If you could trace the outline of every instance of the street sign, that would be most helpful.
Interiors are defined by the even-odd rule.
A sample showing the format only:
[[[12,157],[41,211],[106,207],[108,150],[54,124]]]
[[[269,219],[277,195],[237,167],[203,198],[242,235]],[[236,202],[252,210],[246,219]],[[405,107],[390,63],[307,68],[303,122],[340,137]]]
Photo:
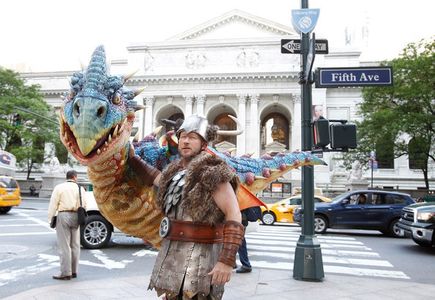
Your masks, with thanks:
[[[316,69],[316,87],[335,87],[358,86],[389,86],[393,85],[392,67],[356,67],[354,68],[320,68]]]
[[[300,54],[301,52],[301,40],[299,39],[281,39],[281,53]],[[329,52],[328,44],[328,40],[324,39],[316,39],[315,44],[316,55],[317,54],[328,54]]]
[[[370,159],[369,162],[369,168],[371,168],[373,170],[377,170],[378,168],[378,162],[379,161]]]
[[[302,33],[306,34],[310,32],[315,28],[318,18],[320,11],[320,9],[312,9],[304,8],[302,9],[296,9],[291,11],[292,17],[292,23],[294,28],[298,33]]]

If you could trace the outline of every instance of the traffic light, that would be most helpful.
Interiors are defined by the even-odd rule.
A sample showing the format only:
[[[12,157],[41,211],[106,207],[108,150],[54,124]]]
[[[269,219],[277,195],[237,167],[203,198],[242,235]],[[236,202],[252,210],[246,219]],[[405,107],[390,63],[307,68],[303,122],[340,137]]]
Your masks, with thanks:
[[[356,133],[356,124],[339,124],[333,124],[330,126],[331,146],[332,149],[340,148],[342,149],[357,148]]]
[[[313,129],[314,147],[317,148],[323,148],[327,146],[330,142],[330,135],[329,122],[326,118],[321,117],[313,122]]]

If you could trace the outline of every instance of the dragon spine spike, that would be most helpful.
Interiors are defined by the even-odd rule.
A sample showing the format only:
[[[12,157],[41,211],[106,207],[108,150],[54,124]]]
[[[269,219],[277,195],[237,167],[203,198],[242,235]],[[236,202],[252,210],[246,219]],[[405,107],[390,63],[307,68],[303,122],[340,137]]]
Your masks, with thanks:
[[[122,76],[123,80],[124,83],[134,76],[139,70],[136,70],[126,75]]]
[[[86,73],[86,77],[87,79],[84,85],[84,89],[91,89],[100,91],[104,88],[103,86],[106,81],[105,79],[107,76],[107,72],[106,57],[105,53],[104,46],[100,46],[95,49],[93,53],[88,67]]]
[[[146,88],[147,87],[143,87],[143,88],[138,89],[134,91],[134,97],[135,97],[141,94]]]

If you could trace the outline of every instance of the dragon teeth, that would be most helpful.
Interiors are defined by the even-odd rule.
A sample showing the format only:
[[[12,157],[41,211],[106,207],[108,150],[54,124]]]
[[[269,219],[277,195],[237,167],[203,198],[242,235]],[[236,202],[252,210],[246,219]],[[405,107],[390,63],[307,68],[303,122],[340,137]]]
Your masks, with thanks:
[[[108,138],[109,144],[111,142],[112,138],[110,134],[109,134]]]
[[[101,150],[99,149],[97,149],[97,153],[98,155],[101,154]]]
[[[113,136],[117,136],[118,134],[119,127],[118,124],[117,124],[114,131]]]

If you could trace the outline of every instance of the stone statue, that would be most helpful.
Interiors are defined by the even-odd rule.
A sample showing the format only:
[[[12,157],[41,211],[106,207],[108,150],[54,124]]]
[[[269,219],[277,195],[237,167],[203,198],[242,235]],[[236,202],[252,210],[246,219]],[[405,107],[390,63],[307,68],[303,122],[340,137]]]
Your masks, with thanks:
[[[59,161],[57,157],[55,155],[50,161],[49,167],[48,169],[49,173],[54,174],[64,173]]]
[[[360,181],[363,179],[362,176],[362,171],[360,163],[358,161],[354,161],[352,164],[352,168],[348,177],[348,180],[351,181]]]

